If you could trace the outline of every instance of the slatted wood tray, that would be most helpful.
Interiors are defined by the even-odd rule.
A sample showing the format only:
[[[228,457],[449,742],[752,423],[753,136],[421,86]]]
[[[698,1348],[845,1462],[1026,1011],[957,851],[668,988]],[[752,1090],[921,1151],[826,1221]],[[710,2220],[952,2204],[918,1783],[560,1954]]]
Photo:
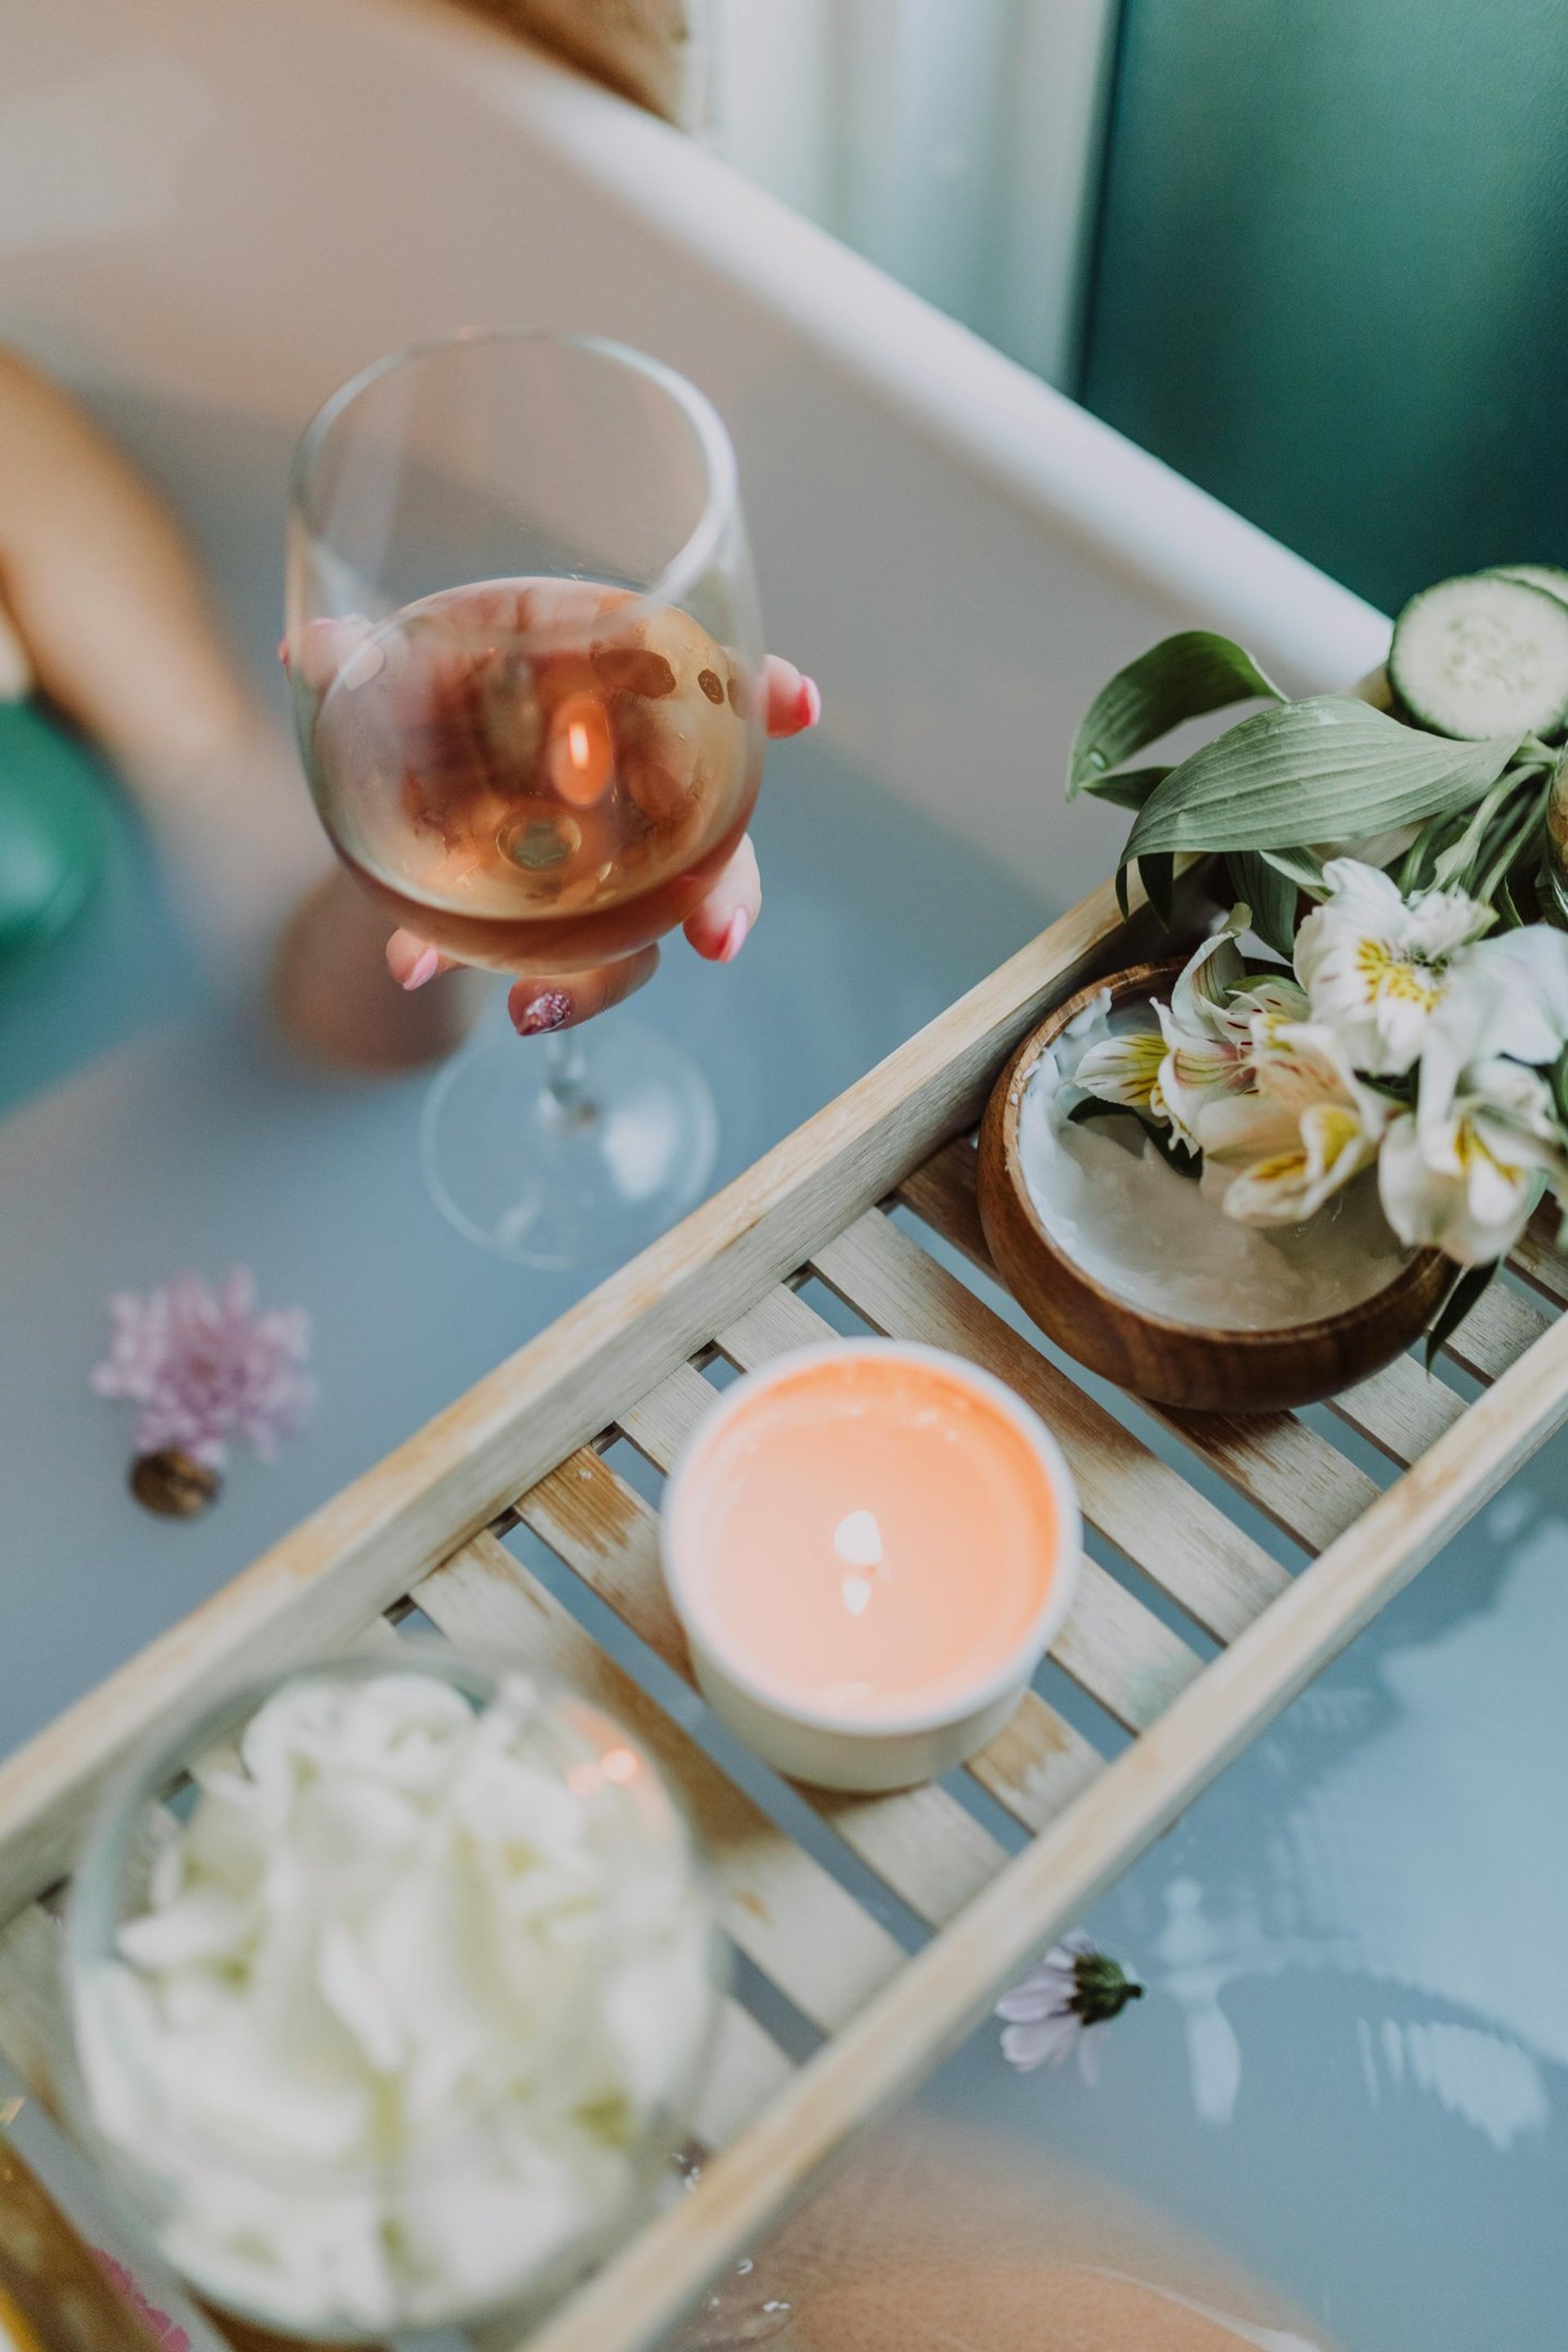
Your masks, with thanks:
[[[1008,1979],[1104,1889],[1568,1416],[1568,1269],[1534,1231],[1451,1345],[1458,1382],[1405,1358],[1339,1400],[1332,1440],[1321,1415],[1218,1420],[1128,1407],[1026,1338],[986,1278],[969,1138],[1008,1052],[1055,1001],[1151,947],[1147,910],[1122,925],[1109,888],[1082,903],[668,1236],[489,1376],[0,1769],[0,2040],[26,2076],[47,2093],[55,2026],[47,1996],[58,1930],[39,1898],[58,1888],[102,1778],[149,1728],[222,1683],[391,1631],[411,1603],[458,1644],[523,1652],[569,1677],[636,1727],[683,1789],[710,1847],[740,1965],[720,2055],[698,2125],[715,2155],[700,2182],[528,2338],[530,2352],[625,2352],[652,2345],[711,2278],[758,2239],[837,2149],[919,2082],[963,2037]],[[699,1702],[657,1564],[657,1486],[712,1398],[715,1366],[749,1367],[837,1324],[952,1348],[999,1374],[1044,1413],[1072,1463],[1091,1538],[1078,1603],[1033,1694],[968,1773],[890,1797],[852,1798],[788,1790],[758,1767],[731,1777]]]

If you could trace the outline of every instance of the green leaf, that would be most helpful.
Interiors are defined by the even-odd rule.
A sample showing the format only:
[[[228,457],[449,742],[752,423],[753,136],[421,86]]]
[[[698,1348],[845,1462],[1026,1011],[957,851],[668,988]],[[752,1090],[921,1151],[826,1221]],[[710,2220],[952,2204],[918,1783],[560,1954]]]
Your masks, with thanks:
[[[1331,895],[1322,861],[1309,848],[1300,846],[1287,849],[1267,850],[1257,853],[1266,865],[1293,881],[1300,887],[1321,900]]]
[[[1534,797],[1533,771],[1517,772],[1510,768],[1479,802],[1468,820],[1434,860],[1432,877],[1435,887],[1469,889],[1489,825],[1510,799],[1528,784]]]
[[[1552,1068],[1551,1077],[1552,1096],[1560,1122],[1568,1129],[1568,1049],[1565,1049]]]
[[[1440,1306],[1427,1334],[1425,1356],[1426,1369],[1430,1375],[1436,1354],[1478,1302],[1500,1270],[1500,1259],[1485,1265],[1462,1268]]]
[[[1152,766],[1137,770],[1124,770],[1087,783],[1082,789],[1089,794],[1110,803],[1136,811],[1141,808],[1157,787],[1173,772],[1169,766]]]
[[[1076,734],[1070,754],[1067,795],[1069,801],[1122,761],[1185,720],[1259,695],[1279,701],[1279,691],[1243,648],[1220,634],[1188,630],[1168,637],[1118,673],[1098,695]]]
[[[1293,954],[1296,911],[1299,893],[1296,884],[1260,853],[1250,851],[1231,851],[1226,858],[1233,898],[1251,908],[1252,928],[1275,951],[1289,960]]]
[[[1521,928],[1522,921],[1509,887],[1509,877],[1531,851],[1539,835],[1543,837],[1549,787],[1540,786],[1524,793],[1521,806],[1508,811],[1502,823],[1489,835],[1478,861],[1471,893],[1483,903],[1496,907],[1501,915],[1505,928]]]
[[[1122,854],[1128,861],[1155,851],[1255,849],[1283,850],[1315,841],[1363,838],[1471,805],[1496,782],[1514,751],[1517,738],[1460,742],[1409,729],[1352,698],[1326,696],[1284,704],[1247,719],[1176,767],[1143,806]]]
[[[1408,896],[1429,881],[1429,870],[1444,832],[1451,824],[1450,814],[1445,811],[1426,822],[1417,832],[1404,857],[1395,879],[1402,895]]]
[[[1150,904],[1162,924],[1169,930],[1173,920],[1174,855],[1155,853],[1144,856],[1139,863],[1140,878]]]

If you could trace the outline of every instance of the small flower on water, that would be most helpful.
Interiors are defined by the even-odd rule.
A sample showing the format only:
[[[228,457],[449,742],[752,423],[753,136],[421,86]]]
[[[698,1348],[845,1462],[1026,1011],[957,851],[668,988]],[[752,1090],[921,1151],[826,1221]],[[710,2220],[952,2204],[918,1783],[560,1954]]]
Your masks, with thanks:
[[[1073,1931],[1049,1950],[1042,1962],[997,2002],[994,2014],[1005,2022],[1001,2044],[1005,2060],[1020,2072],[1030,2072],[1046,2063],[1061,2064],[1076,2047],[1083,2078],[1092,2084],[1098,2078],[1100,2031],[1132,2000],[1142,1997],[1143,1986],[1128,1977],[1118,1963],[1098,1951],[1083,1931]]]
[[[110,1354],[92,1370],[91,1384],[100,1395],[131,1401],[142,1407],[133,1442],[139,1457],[174,1451],[209,1469],[222,1469],[230,1439],[245,1439],[264,1459],[272,1457],[278,1440],[300,1426],[315,1400],[315,1385],[303,1370],[310,1347],[310,1318],[299,1307],[257,1312],[255,1278],[247,1269],[237,1267],[218,1288],[188,1273],[141,1297],[123,1293],[110,1300],[113,1332]]]

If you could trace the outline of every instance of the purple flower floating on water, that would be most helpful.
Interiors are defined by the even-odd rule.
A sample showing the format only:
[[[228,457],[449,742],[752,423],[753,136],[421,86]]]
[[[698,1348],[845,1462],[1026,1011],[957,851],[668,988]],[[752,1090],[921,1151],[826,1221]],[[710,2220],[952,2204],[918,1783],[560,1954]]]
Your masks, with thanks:
[[[994,2014],[1005,2022],[1001,2043],[1005,2059],[1020,2072],[1030,2072],[1046,2063],[1061,2064],[1076,2046],[1084,2080],[1091,2084],[1098,2079],[1100,2030],[1131,2000],[1142,1997],[1143,1987],[1127,1976],[1119,1964],[1099,1952],[1082,1931],[1073,1931],[1049,1950],[1042,1962],[997,2002]]]
[[[90,1375],[99,1394],[132,1401],[142,1408],[133,1442],[140,1458],[176,1452],[208,1472],[222,1469],[230,1439],[245,1439],[263,1458],[272,1458],[279,1439],[300,1426],[315,1401],[315,1385],[302,1369],[310,1349],[310,1319],[301,1308],[256,1311],[256,1284],[250,1270],[237,1266],[216,1289],[194,1274],[182,1275],[142,1298],[121,1293],[110,1300],[113,1334],[110,1354]]]

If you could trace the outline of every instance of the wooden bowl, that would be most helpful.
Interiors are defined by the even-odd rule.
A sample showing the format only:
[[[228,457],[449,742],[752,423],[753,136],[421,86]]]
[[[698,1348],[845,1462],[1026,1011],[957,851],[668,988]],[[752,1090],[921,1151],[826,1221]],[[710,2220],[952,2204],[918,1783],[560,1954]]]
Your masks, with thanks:
[[[1454,1271],[1439,1252],[1418,1251],[1382,1291],[1331,1316],[1277,1329],[1233,1329],[1184,1323],[1142,1311],[1097,1282],[1066,1255],[1041,1219],[1024,1177],[1018,1150],[1018,1121],[1023,1095],[1041,1054],[1106,987],[1113,1003],[1169,993],[1184,965],[1179,961],[1137,966],[1084,989],[1057,1008],[1018,1048],[992,1094],[981,1131],[977,1176],[979,1209],[990,1253],[1007,1288],[1044,1332],[1082,1365],[1135,1394],[1164,1405],[1233,1414],[1286,1408],[1322,1400],[1369,1376],[1415,1343],[1436,1312]]]

